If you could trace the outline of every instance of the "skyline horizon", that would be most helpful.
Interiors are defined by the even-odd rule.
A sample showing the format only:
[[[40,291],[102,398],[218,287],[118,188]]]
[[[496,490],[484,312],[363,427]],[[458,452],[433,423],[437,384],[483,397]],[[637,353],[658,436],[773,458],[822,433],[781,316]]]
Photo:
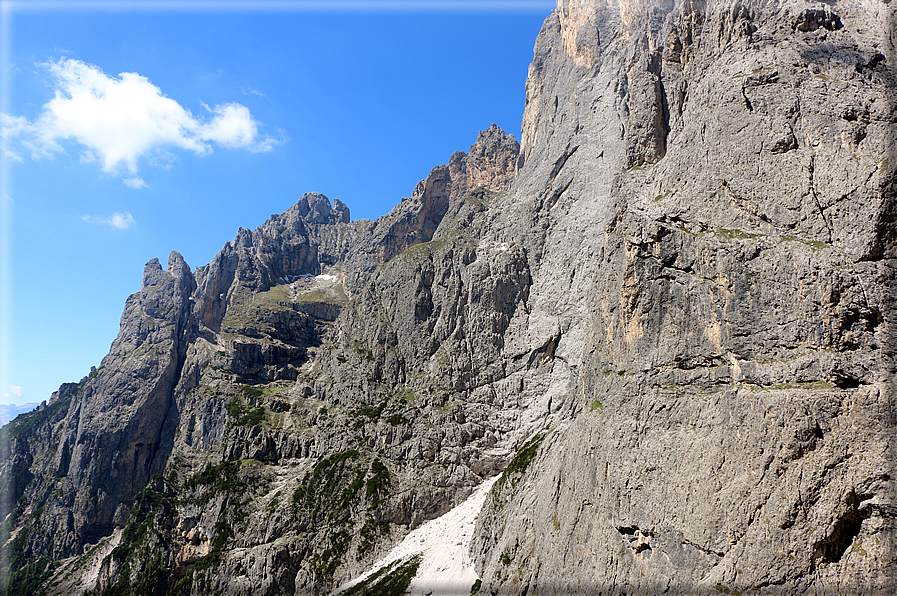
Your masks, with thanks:
[[[139,290],[140,272],[147,261],[179,251],[193,270],[207,263],[242,228],[253,229],[289,207],[306,192],[317,192],[348,205],[353,222],[387,215],[436,166],[447,163],[454,151],[466,151],[493,122],[520,141],[526,78],[536,36],[555,2],[491,2],[487,6],[461,2],[367,3],[369,10],[351,11],[348,3],[271,3],[300,10],[254,11],[252,6],[215,12],[213,2],[199,15],[179,7],[169,13],[24,12],[11,19],[12,2],[3,2],[3,31],[15,30],[3,40],[3,161],[0,321],[0,404],[42,403],[63,383],[76,382],[102,360],[116,336],[126,297]],[[124,97],[153,118],[151,125],[126,128],[116,97]]]

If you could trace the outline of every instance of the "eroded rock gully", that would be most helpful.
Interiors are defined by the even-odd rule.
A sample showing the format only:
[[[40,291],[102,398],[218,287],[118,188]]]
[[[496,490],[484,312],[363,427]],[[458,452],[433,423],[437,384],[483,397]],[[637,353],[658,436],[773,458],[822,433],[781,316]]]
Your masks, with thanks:
[[[10,570],[42,579],[48,593],[318,594],[355,575],[413,528],[458,504],[485,478],[501,473],[480,516],[472,547],[481,594],[892,594],[895,590],[894,368],[895,240],[895,8],[886,2],[560,0],[535,42],[520,143],[493,126],[465,153],[455,153],[383,219],[352,222],[346,205],[312,192],[256,230],[241,230],[208,265],[193,271],[173,252],[166,270],[151,260],[140,291],[127,300],[119,336],[101,365],[79,384],[67,384],[41,409],[6,426],[9,448],[1,460],[6,521],[3,547]]]

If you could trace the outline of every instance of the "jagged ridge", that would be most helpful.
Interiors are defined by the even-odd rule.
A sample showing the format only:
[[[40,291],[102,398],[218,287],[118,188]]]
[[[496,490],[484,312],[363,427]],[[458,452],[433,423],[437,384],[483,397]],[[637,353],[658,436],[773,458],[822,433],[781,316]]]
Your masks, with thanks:
[[[886,594],[894,592],[894,409],[895,198],[894,8],[884,2],[639,1],[561,0],[538,37],[528,80],[521,146],[493,127],[469,150],[437,168],[392,213],[374,222],[351,222],[343,205],[312,194],[253,232],[242,230],[209,265],[193,272],[173,253],[167,272],[150,262],[141,292],[128,299],[120,335],[101,367],[78,385],[65,386],[12,442],[2,467],[13,511],[5,545],[13,567],[50,580],[57,594],[96,588],[181,593],[311,594],[355,575],[411,529],[463,499],[484,478],[504,470],[481,514],[472,547],[483,593],[683,594],[844,592]],[[41,557],[69,560],[48,572]]]

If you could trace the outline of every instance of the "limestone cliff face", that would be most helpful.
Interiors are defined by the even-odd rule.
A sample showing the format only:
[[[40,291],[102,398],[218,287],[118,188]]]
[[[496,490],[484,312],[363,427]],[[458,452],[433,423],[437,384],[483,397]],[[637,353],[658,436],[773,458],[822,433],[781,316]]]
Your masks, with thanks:
[[[556,354],[576,367],[566,421],[545,434],[529,467],[495,490],[474,545],[484,580],[481,590],[508,594],[575,593],[690,593],[758,590],[773,593],[886,593],[894,589],[894,344],[894,80],[893,11],[879,3],[561,2],[540,33],[530,74],[515,203],[544,214],[541,265],[535,272],[529,302],[551,304],[562,333]],[[561,294],[574,295],[567,308]]]
[[[31,536],[31,550],[53,558],[79,552],[84,543],[93,542],[110,533],[115,525],[124,525],[134,496],[146,483],[151,474],[161,472],[165,465],[162,427],[172,403],[172,391],[178,379],[190,336],[191,319],[189,303],[195,284],[192,273],[178,253],[172,252],[166,272],[155,258],[145,266],[141,291],[128,299],[122,318],[122,330],[104,361],[78,389],[64,386],[47,408],[58,411],[51,420],[56,422],[53,435],[41,437],[45,440],[20,454],[30,458],[37,454],[41,465],[32,467],[28,483],[12,482],[13,498],[43,505],[39,528]],[[30,441],[23,432],[21,443]]]
[[[481,514],[472,549],[484,594],[892,593],[896,590],[894,409],[895,195],[894,7],[884,2],[561,0],[537,38],[527,84],[521,144],[494,126],[433,171],[389,214],[375,221],[351,221],[346,205],[311,192],[255,230],[240,230],[208,265],[192,270],[173,252],[165,272],[156,260],[147,264],[142,290],[128,299],[119,336],[101,366],[78,384],[65,384],[46,406],[6,426],[10,451],[0,459],[5,520],[1,540],[15,582],[41,582],[49,593],[320,594],[354,575],[415,527],[454,506],[485,478],[501,473]]]

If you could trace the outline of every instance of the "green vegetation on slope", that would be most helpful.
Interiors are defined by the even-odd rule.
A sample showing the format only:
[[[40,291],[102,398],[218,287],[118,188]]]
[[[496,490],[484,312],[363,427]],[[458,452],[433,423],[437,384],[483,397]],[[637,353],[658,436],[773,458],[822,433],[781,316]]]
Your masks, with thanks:
[[[359,583],[342,593],[346,596],[402,596],[407,590],[419,567],[421,559],[419,554],[404,562],[398,561],[381,569],[365,580]]]

